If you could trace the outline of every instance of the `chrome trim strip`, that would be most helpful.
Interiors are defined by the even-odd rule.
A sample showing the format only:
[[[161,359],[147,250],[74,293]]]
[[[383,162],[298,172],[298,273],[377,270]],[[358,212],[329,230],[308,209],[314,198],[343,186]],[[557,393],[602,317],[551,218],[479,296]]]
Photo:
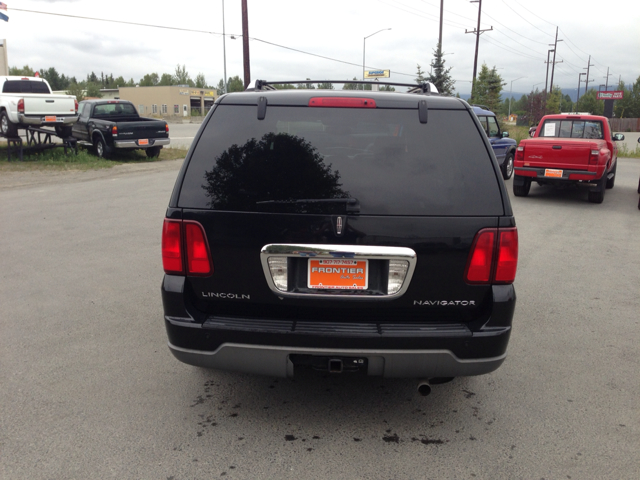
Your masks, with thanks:
[[[298,298],[309,298],[318,299],[322,298],[341,299],[359,301],[370,301],[391,300],[401,297],[407,290],[413,275],[417,261],[417,255],[414,250],[404,247],[369,246],[361,245],[329,245],[307,244],[269,244],[262,247],[260,254],[261,262],[266,281],[270,289],[279,297]],[[281,291],[276,287],[271,275],[268,263],[268,257],[285,257],[322,259],[347,258],[366,260],[404,260],[408,262],[409,266],[403,285],[397,293],[390,295],[359,295],[351,292],[347,295],[314,293],[294,293]]]

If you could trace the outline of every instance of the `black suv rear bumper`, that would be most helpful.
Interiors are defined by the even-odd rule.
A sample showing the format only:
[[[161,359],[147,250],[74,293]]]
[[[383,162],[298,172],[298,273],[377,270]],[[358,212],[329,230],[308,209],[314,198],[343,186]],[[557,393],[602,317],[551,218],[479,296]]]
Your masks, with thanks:
[[[295,368],[290,356],[303,355],[316,357],[365,359],[366,373],[373,376],[422,378],[479,375],[496,370],[505,359],[516,298],[513,285],[494,286],[492,314],[480,324],[396,322],[356,323],[283,320],[211,316],[195,319],[187,311],[179,277],[166,277],[162,290],[165,312],[165,324],[172,354],[184,363],[207,368],[283,377],[292,376]]]

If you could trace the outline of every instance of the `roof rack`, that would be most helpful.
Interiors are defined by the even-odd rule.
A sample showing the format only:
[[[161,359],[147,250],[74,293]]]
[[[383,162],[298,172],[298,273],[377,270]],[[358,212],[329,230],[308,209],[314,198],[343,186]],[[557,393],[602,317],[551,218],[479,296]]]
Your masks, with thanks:
[[[338,84],[348,84],[377,85],[399,86],[410,87],[407,93],[425,94],[426,93],[437,94],[438,92],[436,87],[432,83],[426,82],[418,84],[411,84],[392,82],[369,81],[349,80],[308,80],[286,81],[279,81],[271,82],[264,80],[256,80],[254,86],[253,90],[259,91],[272,90],[277,90],[273,85],[290,84],[317,84],[321,83]]]
[[[488,111],[492,111],[491,110],[488,106],[479,104],[471,104],[471,106],[476,107],[478,107]]]

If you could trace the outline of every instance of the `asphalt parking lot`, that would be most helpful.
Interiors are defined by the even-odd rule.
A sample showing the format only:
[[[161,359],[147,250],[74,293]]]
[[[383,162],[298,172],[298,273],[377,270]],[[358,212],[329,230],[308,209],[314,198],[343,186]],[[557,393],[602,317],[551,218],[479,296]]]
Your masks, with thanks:
[[[512,198],[521,241],[516,287],[518,301],[507,361],[494,373],[435,386],[431,396],[419,397],[414,381],[306,374],[292,381],[202,370],[179,363],[168,351],[162,318],[160,236],[163,217],[181,161],[118,167],[106,172],[63,175],[0,184],[0,267],[0,479],[203,479],[207,478],[368,479],[633,479],[640,478],[640,221],[637,191],[640,159],[620,159],[615,188],[607,191],[603,205],[588,204],[584,190],[532,186],[529,198]]]

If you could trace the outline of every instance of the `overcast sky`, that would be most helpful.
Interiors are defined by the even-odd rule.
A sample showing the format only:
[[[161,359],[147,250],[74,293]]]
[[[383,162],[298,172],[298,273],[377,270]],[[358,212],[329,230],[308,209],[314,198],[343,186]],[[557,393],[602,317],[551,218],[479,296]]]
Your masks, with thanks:
[[[0,22],[0,38],[7,39],[9,66],[28,66],[37,69],[55,67],[59,73],[83,79],[91,72],[138,81],[147,73],[174,73],[177,64],[184,65],[192,78],[202,72],[208,84],[216,84],[224,76],[222,0],[147,1],[143,0],[5,0],[9,22]],[[289,0],[248,0],[251,80],[349,79],[362,77],[363,41],[366,36],[366,67],[391,69],[391,81],[413,82],[418,64],[428,73],[439,34],[439,0],[327,0],[319,1]],[[608,69],[610,90],[620,79],[631,84],[640,76],[640,5],[637,0],[620,0],[610,3],[561,0],[482,0],[481,30],[488,30],[480,36],[478,71],[483,63],[496,68],[506,84],[504,91],[528,93],[534,88],[544,89],[547,54],[559,29],[555,72],[554,84],[566,89],[578,87],[579,73],[586,71],[590,54],[589,87],[605,84]],[[478,3],[465,0],[444,0],[443,52],[458,93],[469,93],[472,79],[476,36],[471,32],[477,27]],[[243,75],[241,0],[225,0],[226,62],[227,76]],[[143,24],[147,26],[94,20],[90,18]]]

